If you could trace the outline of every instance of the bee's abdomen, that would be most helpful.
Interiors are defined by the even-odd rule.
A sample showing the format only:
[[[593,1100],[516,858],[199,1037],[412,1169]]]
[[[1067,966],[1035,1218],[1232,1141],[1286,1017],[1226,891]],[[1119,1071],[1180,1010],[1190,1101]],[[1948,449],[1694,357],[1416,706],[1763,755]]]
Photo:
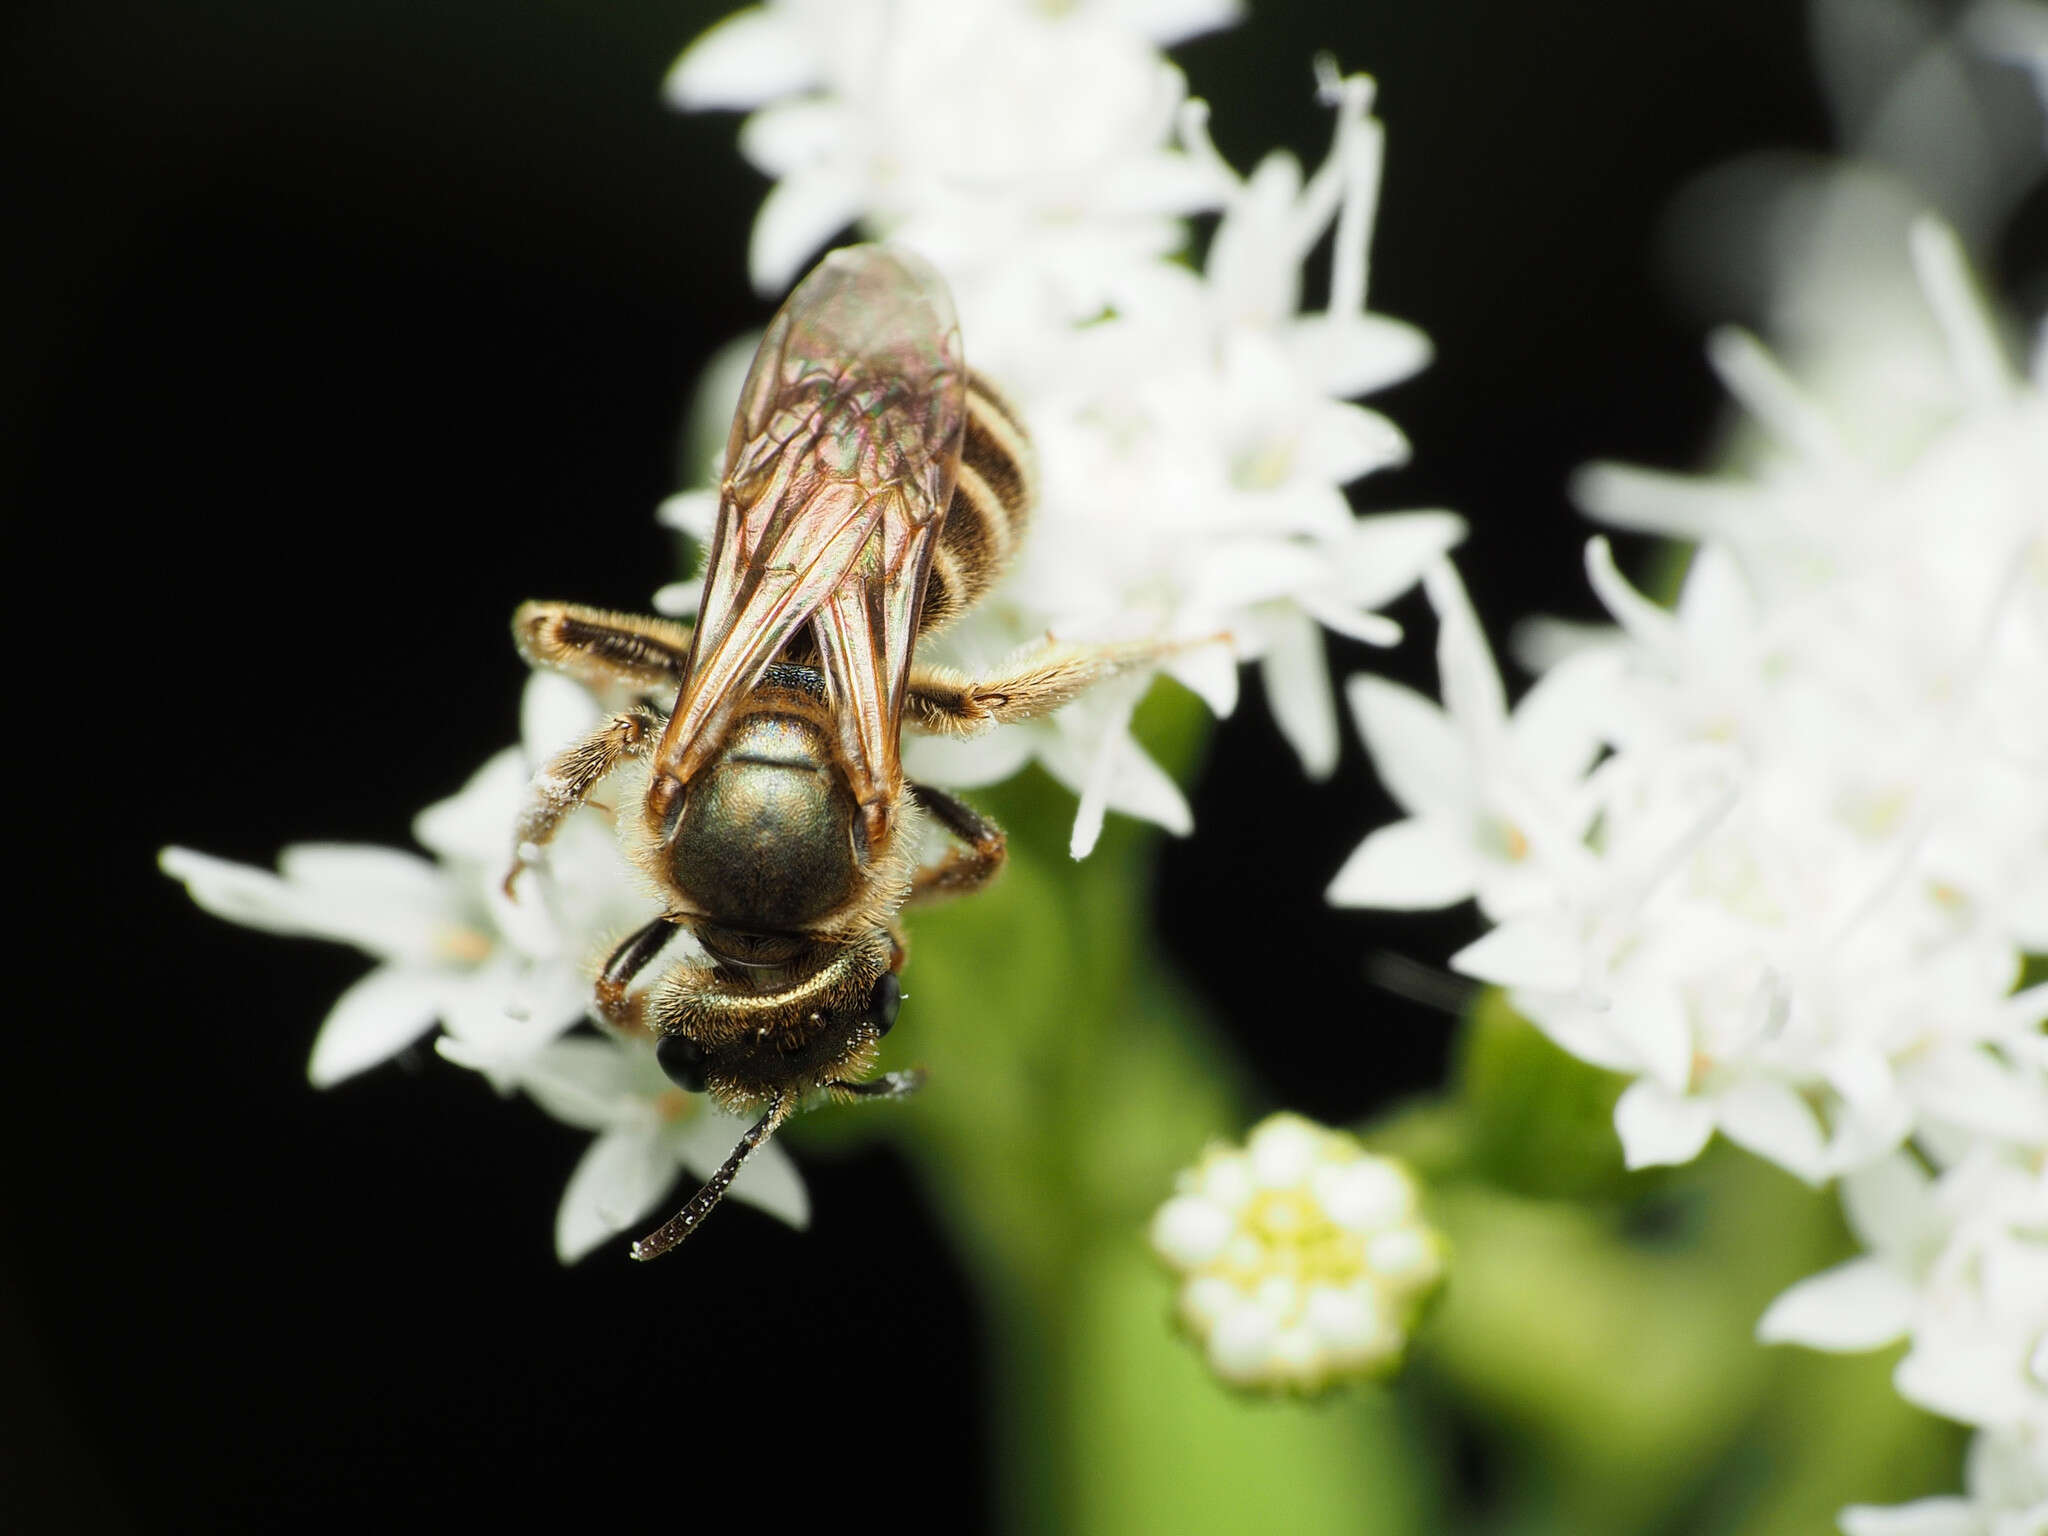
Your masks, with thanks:
[[[968,397],[968,419],[955,491],[947,512],[931,567],[919,627],[920,636],[941,629],[979,600],[997,581],[1022,543],[1035,494],[1034,469],[1029,441],[1017,412],[980,375],[971,376]]]

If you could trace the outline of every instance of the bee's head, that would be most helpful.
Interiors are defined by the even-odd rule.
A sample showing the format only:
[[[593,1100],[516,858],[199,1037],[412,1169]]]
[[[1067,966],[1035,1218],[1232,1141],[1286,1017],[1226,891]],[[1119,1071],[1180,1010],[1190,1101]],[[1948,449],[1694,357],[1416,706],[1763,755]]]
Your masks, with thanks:
[[[884,931],[850,942],[767,939],[757,945],[734,942],[746,936],[715,930],[706,937],[717,963],[709,967],[682,967],[668,973],[655,991],[652,1013],[660,1033],[656,1054],[669,1078],[690,1092],[707,1092],[727,1107],[750,1107],[859,1079],[871,1066],[878,1043],[894,1024],[901,998],[900,984],[891,966],[895,946]]]
[[[724,959],[708,969],[681,968],[662,980],[654,1001],[658,1031],[656,1058],[671,1081],[690,1092],[707,1092],[728,1108],[766,1107],[725,1163],[677,1216],[632,1249],[635,1259],[657,1258],[688,1236],[718,1203],[746,1160],[813,1089],[870,1095],[885,1084],[855,1084],[871,1065],[877,1044],[893,1025],[902,997],[891,963],[896,951],[886,932],[845,945],[810,944],[791,966],[774,966],[766,974],[797,976],[781,986],[754,986],[749,966]],[[900,1074],[887,1081],[886,1092],[907,1092],[921,1074]]]

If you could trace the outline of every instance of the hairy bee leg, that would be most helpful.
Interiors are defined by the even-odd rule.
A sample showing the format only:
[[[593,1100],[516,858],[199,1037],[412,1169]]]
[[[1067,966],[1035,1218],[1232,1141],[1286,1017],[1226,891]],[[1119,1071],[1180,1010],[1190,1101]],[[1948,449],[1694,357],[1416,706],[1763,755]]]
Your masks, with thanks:
[[[916,871],[908,900],[915,902],[966,894],[981,888],[994,878],[1006,861],[1006,836],[1001,827],[947,791],[913,781],[909,787],[916,798],[962,846],[952,848],[940,862]]]
[[[532,601],[520,605],[513,616],[512,631],[519,654],[532,668],[558,671],[599,692],[609,688],[673,694],[685,673],[693,634],[693,627],[654,617],[624,614],[574,604]]]
[[[892,1072],[868,1081],[856,1083],[836,1079],[824,1084],[829,1090],[860,1099],[901,1099],[909,1096],[922,1087],[927,1075],[919,1068],[905,1071]]]
[[[1222,635],[1193,640],[1154,640],[1086,645],[1053,640],[1023,655],[996,674],[973,679],[947,668],[920,666],[911,668],[906,687],[905,724],[929,734],[972,736],[991,726],[1042,717],[1067,704],[1094,685],[1198,645],[1226,641]]]
[[[592,790],[624,761],[637,756],[659,737],[661,722],[647,710],[634,710],[615,716],[589,738],[563,751],[534,777],[515,831],[514,861],[503,886],[509,896],[517,877],[530,861],[527,851],[550,842],[565,817],[585,801]]]
[[[627,997],[628,988],[640,972],[660,954],[674,936],[677,928],[667,917],[656,917],[619,944],[604,964],[594,990],[596,1012],[602,1021],[623,1033],[636,1034],[644,1031],[642,999]]]
[[[786,1117],[792,1100],[786,1095],[777,1093],[766,1113],[744,1135],[724,1164],[677,1215],[655,1232],[635,1243],[631,1250],[631,1258],[642,1261],[654,1259],[669,1251],[691,1235],[721,1199],[736,1177],[747,1159],[779,1126]]]

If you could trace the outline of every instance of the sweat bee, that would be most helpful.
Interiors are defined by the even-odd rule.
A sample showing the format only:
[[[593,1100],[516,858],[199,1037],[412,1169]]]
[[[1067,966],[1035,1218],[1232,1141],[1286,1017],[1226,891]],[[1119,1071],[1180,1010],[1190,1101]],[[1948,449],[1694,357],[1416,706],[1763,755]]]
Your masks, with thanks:
[[[974,891],[995,877],[1005,858],[1004,832],[953,794],[903,777],[899,729],[963,735],[1051,712],[1100,679],[1163,654],[1162,643],[1087,646],[1048,641],[979,679],[917,662],[916,647],[987,593],[1023,539],[1033,500],[1032,452],[1017,413],[965,364],[952,299],[936,270],[904,250],[868,244],[829,254],[793,292],[769,326],[747,377],[728,439],[719,505],[695,626],[553,602],[524,603],[513,620],[523,659],[636,702],[536,774],[520,823],[509,888],[567,815],[607,779],[624,784],[616,824],[625,851],[664,899],[664,910],[610,954],[595,986],[595,1016],[619,1032],[652,1031],[661,1068],[678,1085],[758,1118],[720,1169],[673,1219],[632,1248],[638,1260],[662,1255],[699,1227],[754,1151],[808,1098],[898,1098],[919,1085],[916,1072],[867,1077],[900,1004],[904,904]],[[681,928],[689,928],[710,963],[679,963],[642,994],[628,989]],[[944,855],[920,864],[927,817],[947,833]]]

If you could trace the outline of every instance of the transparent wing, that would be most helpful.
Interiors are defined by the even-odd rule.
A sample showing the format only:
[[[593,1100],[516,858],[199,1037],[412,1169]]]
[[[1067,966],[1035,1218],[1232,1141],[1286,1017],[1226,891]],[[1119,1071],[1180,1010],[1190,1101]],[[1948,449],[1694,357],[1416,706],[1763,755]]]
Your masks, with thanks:
[[[797,287],[769,327],[743,389],[727,450],[727,467],[688,670],[657,756],[657,767],[686,784],[717,747],[732,711],[799,629],[812,622],[854,787],[875,838],[901,779],[896,736],[922,595],[944,509],[951,498],[965,422],[966,377],[952,304],[941,277],[919,258],[884,246],[858,246],[832,253]]]

